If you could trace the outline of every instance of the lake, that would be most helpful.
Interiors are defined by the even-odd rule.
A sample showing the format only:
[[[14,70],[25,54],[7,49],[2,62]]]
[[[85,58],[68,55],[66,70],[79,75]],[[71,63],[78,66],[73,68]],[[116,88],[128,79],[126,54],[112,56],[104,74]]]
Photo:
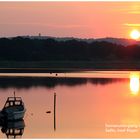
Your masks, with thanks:
[[[17,122],[13,122],[3,129],[4,130],[8,129],[8,126],[14,129],[16,126],[20,125],[22,130],[21,138],[140,138],[140,102],[139,79],[139,72],[135,71],[80,71],[82,72],[70,73],[12,73],[4,73],[0,74],[0,108],[2,109],[7,98],[7,97],[12,96],[14,91],[16,92],[16,96],[21,96],[24,102],[25,106],[27,110],[23,121]],[[7,138],[6,131],[0,131],[0,138]]]

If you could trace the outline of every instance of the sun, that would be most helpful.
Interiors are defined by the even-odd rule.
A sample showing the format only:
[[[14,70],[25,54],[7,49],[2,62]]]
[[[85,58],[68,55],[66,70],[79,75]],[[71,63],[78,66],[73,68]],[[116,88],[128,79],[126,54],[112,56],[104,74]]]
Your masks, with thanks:
[[[139,31],[135,29],[136,30],[132,30],[130,34],[130,36],[131,38],[136,40],[140,38],[140,31]]]

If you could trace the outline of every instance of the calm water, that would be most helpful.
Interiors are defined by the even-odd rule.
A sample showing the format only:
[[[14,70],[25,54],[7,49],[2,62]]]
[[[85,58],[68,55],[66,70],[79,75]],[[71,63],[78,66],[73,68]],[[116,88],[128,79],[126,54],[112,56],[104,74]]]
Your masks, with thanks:
[[[88,72],[71,73],[47,74],[5,74],[1,74],[0,81],[0,108],[2,108],[8,96],[12,96],[14,91],[16,91],[16,95],[22,97],[24,101],[27,111],[25,115],[24,122],[15,122],[10,126],[15,126],[20,124],[24,130],[21,138],[113,138],[120,137],[131,138],[135,137],[140,138],[140,102],[139,79],[139,72],[131,72],[127,71],[121,72],[122,71],[104,72],[105,71],[95,72],[90,71]],[[56,109],[54,115],[54,92],[56,92]],[[7,138],[6,134],[0,131],[0,138]],[[48,110],[52,113],[47,113]]]

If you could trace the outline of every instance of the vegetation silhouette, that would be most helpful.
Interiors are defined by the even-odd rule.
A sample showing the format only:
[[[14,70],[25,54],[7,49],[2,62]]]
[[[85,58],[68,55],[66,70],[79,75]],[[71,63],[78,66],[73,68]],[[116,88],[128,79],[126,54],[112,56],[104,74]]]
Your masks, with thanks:
[[[107,42],[105,41],[88,42],[81,40],[75,40],[75,39],[64,41],[57,41],[54,39],[33,39],[22,37],[15,37],[13,38],[0,38],[0,61],[52,61],[87,61],[108,60],[136,60],[140,60],[140,45],[136,45],[126,46],[116,44]]]

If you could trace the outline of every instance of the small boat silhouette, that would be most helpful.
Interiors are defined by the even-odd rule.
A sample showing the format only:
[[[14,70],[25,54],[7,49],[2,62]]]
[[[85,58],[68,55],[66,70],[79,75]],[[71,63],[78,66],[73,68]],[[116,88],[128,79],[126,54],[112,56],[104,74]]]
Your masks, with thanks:
[[[15,95],[15,91],[14,93],[14,97],[8,97],[6,102],[1,112],[0,113],[0,118],[5,120],[5,119],[9,121],[10,119],[10,121],[23,119],[24,116],[26,111],[24,104],[21,97],[16,97]]]

